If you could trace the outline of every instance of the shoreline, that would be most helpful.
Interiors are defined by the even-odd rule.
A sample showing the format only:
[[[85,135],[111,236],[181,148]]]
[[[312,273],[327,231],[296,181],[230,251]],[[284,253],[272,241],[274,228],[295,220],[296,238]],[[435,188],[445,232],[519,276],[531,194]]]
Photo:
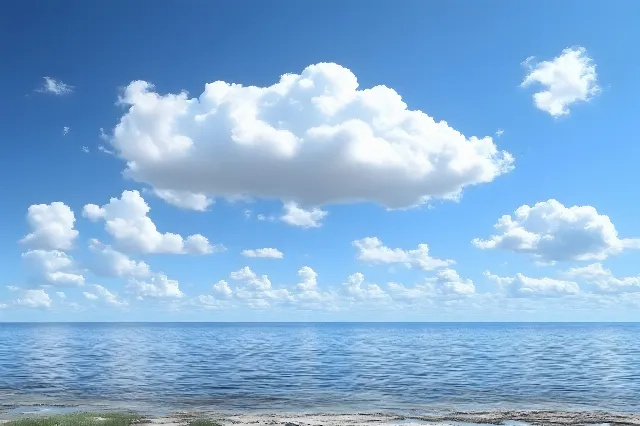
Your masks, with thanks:
[[[446,413],[411,415],[386,412],[321,413],[280,412],[258,413],[237,413],[206,411],[176,411],[166,415],[159,416],[138,414],[133,411],[100,410],[82,411],[77,407],[61,406],[59,412],[48,409],[38,410],[39,405],[8,408],[0,408],[0,424],[10,424],[10,426],[37,426],[41,423],[21,424],[25,418],[38,421],[55,418],[63,421],[55,422],[61,426],[68,424],[74,426],[63,419],[75,416],[85,416],[81,424],[85,426],[99,425],[112,426],[101,416],[133,416],[136,420],[123,426],[145,424],[155,426],[251,426],[380,426],[487,425],[531,426],[576,425],[609,425],[624,426],[640,425],[640,414],[606,412],[602,411],[521,410],[453,411]]]

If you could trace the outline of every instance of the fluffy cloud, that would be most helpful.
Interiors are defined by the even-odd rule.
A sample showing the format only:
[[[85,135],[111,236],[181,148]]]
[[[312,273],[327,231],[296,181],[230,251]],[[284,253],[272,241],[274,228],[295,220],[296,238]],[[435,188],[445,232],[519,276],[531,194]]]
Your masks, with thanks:
[[[22,258],[30,268],[29,271],[33,279],[40,285],[47,284],[57,286],[79,286],[83,285],[85,280],[83,275],[78,271],[72,258],[65,253],[60,251],[54,250],[49,251],[45,250],[33,250],[22,254]]]
[[[202,194],[197,194],[186,191],[165,190],[159,189],[155,189],[154,194],[168,203],[183,209],[199,211],[206,211],[209,206],[213,203],[213,200]]]
[[[70,127],[66,126],[63,127],[63,132],[62,132],[65,137],[69,132],[70,130]]]
[[[376,237],[368,237],[351,242],[359,251],[357,259],[364,262],[372,263],[395,264],[402,264],[409,268],[413,267],[417,267],[423,270],[432,270],[443,267],[446,267],[455,263],[453,260],[445,260],[434,258],[429,256],[429,248],[427,244],[419,244],[417,249],[408,250],[404,250],[400,248],[391,248],[387,247]]]
[[[366,283],[364,279],[364,275],[358,272],[349,276],[346,283],[343,283],[343,291],[350,297],[358,301],[385,301],[389,299],[389,295],[383,291],[379,285],[371,283]]]
[[[455,270],[447,268],[436,272],[435,276],[424,280],[424,283],[417,284],[411,287],[408,287],[398,283],[392,282],[387,285],[391,297],[397,301],[414,302],[440,299],[449,300],[461,299],[476,294],[476,289],[472,280],[461,278]]]
[[[360,90],[355,75],[349,70],[334,63],[320,63],[306,68],[300,75],[284,74],[278,83],[268,87],[245,86],[218,81],[206,85],[203,93],[197,98],[189,98],[186,93],[161,95],[146,81],[131,81],[120,98],[120,103],[129,107],[114,130],[110,142],[118,156],[127,163],[124,175],[162,190],[183,191],[215,197],[245,195],[291,201],[307,206],[367,201],[393,208],[400,208],[421,204],[430,198],[457,198],[466,186],[490,182],[513,168],[513,156],[497,149],[491,137],[466,137],[443,121],[438,122],[420,110],[410,110],[394,90],[384,86]]]
[[[117,295],[112,293],[104,287],[100,285],[92,285],[92,291],[83,292],[83,295],[88,299],[94,301],[100,300],[109,305],[119,307],[126,306],[128,302],[118,300]]]
[[[435,278],[425,280],[434,284],[437,293],[447,296],[460,296],[471,295],[476,292],[475,286],[472,280],[461,278],[455,270],[449,268],[438,271]]]
[[[160,273],[158,274],[154,274],[150,277],[144,280],[130,279],[128,285],[129,290],[133,292],[140,299],[150,298],[154,299],[169,298],[180,298],[184,296],[179,287],[179,281],[169,279],[166,275]]]
[[[564,273],[568,276],[591,284],[595,284],[595,291],[603,293],[623,293],[636,292],[640,291],[640,276],[623,277],[621,278],[615,277],[610,269],[605,269],[599,262],[582,267],[572,268]]]
[[[92,204],[84,205],[83,215],[94,222],[100,219],[106,220],[105,228],[107,232],[113,236],[117,244],[127,250],[148,253],[195,254],[206,254],[222,250],[222,246],[212,247],[207,238],[199,234],[192,235],[184,239],[180,235],[172,233],[162,233],[158,231],[154,223],[146,214],[151,210],[138,191],[124,191],[120,199],[116,198],[111,198],[110,202],[102,207]]]
[[[532,207],[525,205],[518,208],[513,216],[503,215],[494,226],[499,232],[486,240],[474,239],[473,244],[480,249],[501,249],[530,254],[544,262],[551,262],[569,260],[601,260],[621,252],[625,249],[640,248],[640,239],[620,239],[614,226],[608,216],[599,214],[593,206],[574,206],[568,208],[552,199],[545,202],[539,202]]]
[[[48,294],[44,290],[40,289],[28,289],[30,290],[25,290],[20,299],[16,300],[15,304],[21,306],[32,308],[48,308],[52,306],[52,301]]]
[[[230,273],[230,279],[240,282],[236,290],[235,294],[237,298],[242,299],[251,306],[255,308],[264,308],[268,307],[273,303],[281,303],[294,301],[293,295],[286,289],[274,289],[267,275],[257,275],[247,266],[240,270]]]
[[[51,77],[43,77],[44,82],[40,89],[36,90],[42,93],[48,93],[56,95],[61,95],[68,94],[73,92],[74,87],[64,83]]]
[[[307,228],[317,228],[321,226],[321,222],[325,217],[329,213],[316,207],[308,210],[303,209],[293,202],[288,202],[283,205],[284,213],[280,219],[284,222],[292,226]],[[259,217],[258,220],[265,220]]]
[[[260,248],[262,249],[247,250],[243,250],[241,253],[243,256],[253,258],[262,258],[281,259],[285,256],[283,253],[277,249],[273,248]]]
[[[597,80],[596,66],[583,47],[564,49],[561,55],[550,61],[544,61],[531,65],[532,58],[526,59],[525,64],[530,71],[521,84],[522,88],[535,84],[543,85],[543,90],[534,94],[533,98],[537,107],[555,117],[566,115],[570,113],[569,107],[576,102],[587,102],[600,91]]]
[[[560,280],[545,277],[543,278],[535,278],[527,277],[520,273],[513,277],[501,277],[485,271],[484,275],[501,286],[509,295],[516,297],[548,297],[570,295],[574,295],[580,292],[580,288],[576,282]]]
[[[32,205],[28,208],[27,219],[30,228],[32,232],[19,241],[32,249],[53,250],[66,250],[72,248],[74,241],[78,235],[78,231],[74,229],[75,217],[73,212],[68,206],[61,202],[54,202],[50,204],[44,204]]]
[[[137,277],[144,277],[150,275],[150,269],[149,265],[142,261],[136,261],[131,259],[126,255],[114,249],[110,245],[105,245],[96,239],[89,240],[89,249],[96,255],[96,259],[92,264],[92,271],[98,275],[108,277],[122,277],[126,276]]]
[[[232,297],[233,293],[228,283],[224,280],[220,280],[212,286],[212,289],[214,293],[217,297],[225,299]]]

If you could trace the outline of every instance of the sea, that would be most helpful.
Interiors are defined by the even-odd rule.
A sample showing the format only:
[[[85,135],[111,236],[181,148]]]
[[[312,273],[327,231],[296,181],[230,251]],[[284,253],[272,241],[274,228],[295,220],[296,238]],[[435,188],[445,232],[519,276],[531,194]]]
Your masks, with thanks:
[[[0,405],[7,407],[33,404],[123,407],[161,413],[173,410],[200,410],[274,412],[281,410],[304,412],[391,412],[432,413],[441,410],[601,410],[626,413],[640,413],[640,324],[462,323],[1,323],[0,328]]]

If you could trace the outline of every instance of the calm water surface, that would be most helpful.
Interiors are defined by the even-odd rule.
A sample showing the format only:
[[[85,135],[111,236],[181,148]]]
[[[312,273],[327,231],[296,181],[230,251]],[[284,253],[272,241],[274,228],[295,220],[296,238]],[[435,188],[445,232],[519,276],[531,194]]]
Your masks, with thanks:
[[[176,409],[202,407],[225,410],[242,409],[338,410],[345,409],[427,409],[442,407],[461,409],[506,408],[594,408],[640,412],[640,326],[631,324],[205,324],[0,324],[0,403],[9,404],[15,400],[29,398],[50,402],[95,401],[113,404]]]

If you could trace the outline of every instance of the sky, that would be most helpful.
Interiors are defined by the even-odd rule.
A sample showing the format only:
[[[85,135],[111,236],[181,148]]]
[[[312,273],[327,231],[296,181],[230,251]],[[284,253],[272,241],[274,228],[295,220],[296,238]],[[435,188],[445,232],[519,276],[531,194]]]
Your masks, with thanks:
[[[6,3],[1,17],[0,188],[3,214],[0,223],[0,321],[640,321],[640,224],[638,218],[637,118],[640,100],[639,2],[382,1],[266,2],[242,1],[25,1]]]

